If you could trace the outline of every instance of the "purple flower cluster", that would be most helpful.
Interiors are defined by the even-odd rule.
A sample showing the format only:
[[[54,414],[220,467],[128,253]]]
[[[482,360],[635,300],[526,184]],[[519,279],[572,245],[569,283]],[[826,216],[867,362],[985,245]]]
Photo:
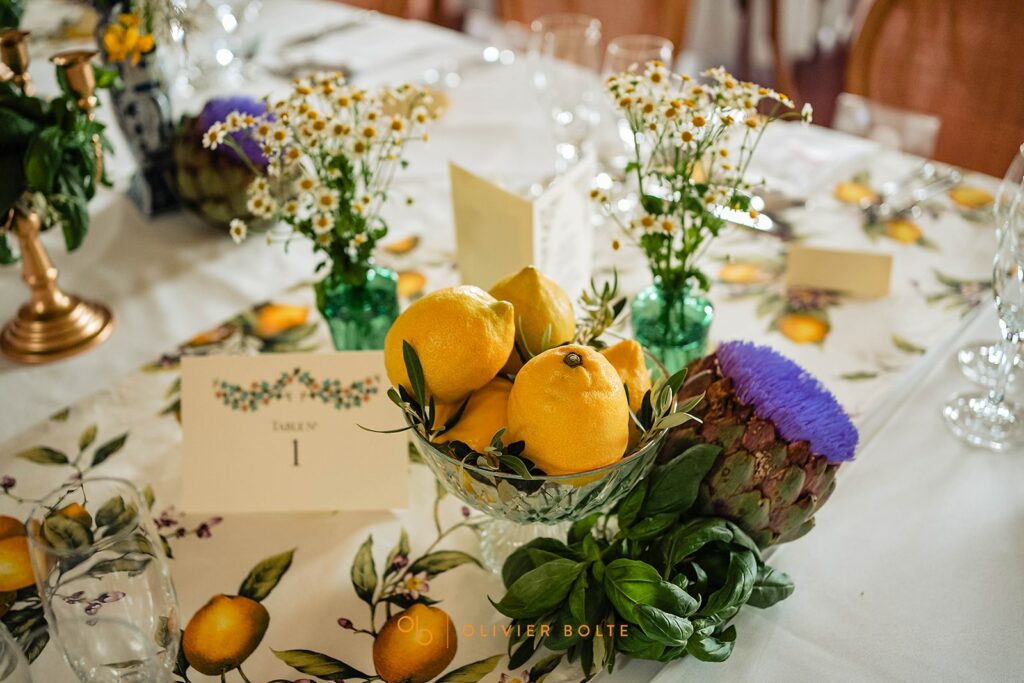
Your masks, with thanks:
[[[794,362],[768,347],[740,341],[723,343],[716,351],[719,366],[723,374],[732,380],[736,394],[744,403],[753,406],[757,415],[774,423],[779,434],[788,441],[808,440],[812,451],[825,457],[829,462],[836,463],[853,460],[859,438],[856,427],[833,395],[814,377]]]
[[[265,103],[247,96],[234,96],[214,98],[208,101],[199,115],[198,119],[199,133],[203,133],[216,123],[225,120],[230,113],[235,111],[256,117],[263,115],[266,111]],[[235,142],[239,144],[250,161],[259,168],[265,168],[268,162],[261,150],[259,144],[250,135],[240,132],[230,133]],[[212,153],[223,154],[235,161],[242,161],[237,153],[227,145],[221,145]]]

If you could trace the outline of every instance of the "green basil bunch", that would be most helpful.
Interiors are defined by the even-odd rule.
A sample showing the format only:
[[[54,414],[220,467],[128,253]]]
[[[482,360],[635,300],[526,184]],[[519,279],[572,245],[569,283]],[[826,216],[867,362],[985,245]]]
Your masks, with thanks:
[[[723,661],[731,655],[737,632],[729,622],[745,604],[764,609],[790,596],[794,587],[788,576],[765,565],[757,545],[739,527],[725,519],[687,515],[698,494],[698,486],[720,453],[719,447],[701,443],[656,468],[610,512],[595,514],[574,523],[565,542],[547,538],[536,539],[516,550],[504,563],[502,577],[508,592],[494,607],[513,620],[508,644],[511,669],[525,664],[540,647],[565,654],[571,662],[578,660],[588,677],[604,668],[612,671],[616,654],[667,662],[689,654],[703,661]]]
[[[77,99],[57,70],[63,93],[52,100],[26,96],[11,82],[0,83],[0,225],[15,204],[22,201],[29,209],[39,212],[44,229],[61,226],[68,251],[78,249],[89,227],[88,201],[94,196],[97,184],[107,184],[105,177],[100,177],[93,136],[98,135],[105,150],[111,150],[102,133],[104,126],[88,117],[77,105]],[[0,233],[0,264],[15,262],[15,257],[7,242],[8,235]],[[116,72],[96,68],[97,87],[109,87],[116,82]]]

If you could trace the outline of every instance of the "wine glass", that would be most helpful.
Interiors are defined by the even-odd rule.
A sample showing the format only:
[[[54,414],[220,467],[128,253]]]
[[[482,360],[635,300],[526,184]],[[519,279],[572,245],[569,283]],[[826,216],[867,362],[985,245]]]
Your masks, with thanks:
[[[991,387],[999,377],[1001,358],[1001,344],[997,342],[966,345],[957,354],[958,363],[963,374],[970,380],[978,384]],[[1017,191],[1024,179],[1024,145],[1021,145],[1006,173],[997,193],[994,203],[995,229],[998,244],[1003,228],[1010,220],[1010,208]],[[1019,353],[1014,360],[1009,382],[1013,383],[1024,371],[1024,358]],[[1024,211],[1024,202],[1018,205],[1018,211]]]
[[[667,65],[672,65],[674,45],[671,41],[660,36],[640,34],[618,36],[611,40],[606,48],[602,70],[604,78],[612,74],[630,72],[642,72],[647,64],[652,61],[659,61]],[[622,144],[608,160],[612,170],[621,172],[629,161],[633,148],[633,133],[624,115],[615,114],[618,137]]]
[[[582,146],[599,120],[597,101],[599,94],[598,72],[600,64],[601,21],[583,14],[560,13],[542,16],[531,23],[531,53],[535,61],[533,81],[553,125],[558,155],[563,161],[571,162],[580,159]]]
[[[1018,406],[1006,400],[1006,390],[1018,346],[1024,336],[1024,245],[1022,239],[1024,225],[1018,212],[1024,199],[1024,185],[1016,192],[1010,211],[1010,219],[1003,227],[993,267],[993,291],[1002,334],[999,369],[993,384],[987,392],[962,393],[952,398],[945,407],[943,412],[948,425],[957,436],[970,444],[998,451],[1008,450],[1024,438],[1024,415]]]
[[[28,662],[25,658],[20,647],[4,625],[0,624],[0,683],[32,683]]]
[[[129,481],[110,478],[92,478],[66,484],[43,499],[33,510],[28,522],[28,541],[38,592],[51,633],[68,663],[81,680],[116,683],[170,680],[178,650],[179,608],[161,540],[141,494]]]

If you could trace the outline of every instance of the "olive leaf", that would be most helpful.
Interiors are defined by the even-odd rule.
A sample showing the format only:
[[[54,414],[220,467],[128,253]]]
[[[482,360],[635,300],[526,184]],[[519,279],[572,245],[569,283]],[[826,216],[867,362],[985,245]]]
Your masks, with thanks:
[[[259,602],[266,598],[279,582],[290,567],[295,550],[293,549],[286,552],[275,555],[261,561],[251,570],[240,586],[239,595]]]
[[[91,466],[96,467],[123,448],[129,434],[126,432],[102,445],[96,449],[92,459]]]

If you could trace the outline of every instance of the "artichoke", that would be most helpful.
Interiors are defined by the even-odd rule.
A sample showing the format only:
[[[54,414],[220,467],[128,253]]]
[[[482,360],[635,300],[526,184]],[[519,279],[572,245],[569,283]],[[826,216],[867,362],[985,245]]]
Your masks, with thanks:
[[[858,439],[857,429],[831,393],[798,365],[768,348],[743,342],[729,342],[707,357],[692,362],[678,396],[681,402],[704,393],[704,400],[691,412],[703,422],[691,421],[671,432],[661,453],[662,459],[671,458],[698,443],[714,444],[722,449],[710,471],[703,479],[693,511],[698,515],[724,517],[736,523],[762,548],[800,538],[814,526],[814,516],[834,490],[836,472],[840,464],[854,457]]]
[[[244,97],[210,99],[198,117],[184,117],[179,125],[173,147],[176,191],[183,206],[213,226],[227,230],[232,219],[239,218],[250,224],[258,223],[248,211],[246,189],[254,177],[253,169],[233,150],[223,145],[215,150],[205,149],[202,144],[203,134],[212,124],[225,119],[230,112],[238,111],[256,116],[265,112],[263,103]],[[265,168],[266,162],[255,141],[236,138],[252,165],[257,168]]]

